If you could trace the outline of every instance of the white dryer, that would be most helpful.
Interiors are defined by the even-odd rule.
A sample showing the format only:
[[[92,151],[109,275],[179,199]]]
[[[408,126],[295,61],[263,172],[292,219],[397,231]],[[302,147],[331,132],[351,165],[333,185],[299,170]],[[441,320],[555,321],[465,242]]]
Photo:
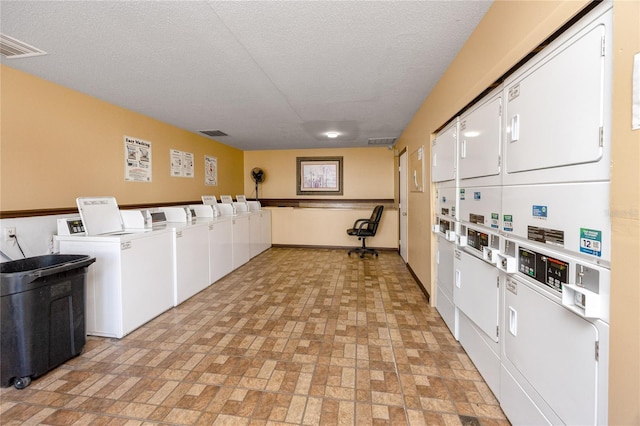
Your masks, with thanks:
[[[516,244],[517,272],[506,275],[504,303],[504,325],[502,335],[502,366],[499,401],[505,413],[513,424],[569,424],[592,425],[607,424],[609,319],[609,270],[559,252],[539,249],[535,246]]]
[[[536,184],[566,182],[608,181],[610,177],[612,60],[612,9],[609,1],[590,12],[576,25],[550,44],[532,60],[508,78],[505,82],[504,93],[505,122],[503,185]],[[592,202],[607,205],[609,200],[591,198]]]

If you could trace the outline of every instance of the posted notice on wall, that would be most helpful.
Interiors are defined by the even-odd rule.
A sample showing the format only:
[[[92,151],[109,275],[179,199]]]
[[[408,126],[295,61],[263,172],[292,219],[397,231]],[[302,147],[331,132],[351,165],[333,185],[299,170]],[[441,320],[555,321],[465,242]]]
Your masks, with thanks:
[[[125,181],[138,182],[152,182],[152,155],[151,142],[128,136],[124,136],[125,164]]]
[[[632,89],[632,130],[640,130],[640,53],[636,53],[634,56],[633,74]]]
[[[183,177],[194,178],[194,157],[193,153],[190,153],[172,149],[170,149],[171,172],[171,176],[176,177]]]
[[[205,156],[205,185],[210,186],[218,186],[217,175],[217,157]]]

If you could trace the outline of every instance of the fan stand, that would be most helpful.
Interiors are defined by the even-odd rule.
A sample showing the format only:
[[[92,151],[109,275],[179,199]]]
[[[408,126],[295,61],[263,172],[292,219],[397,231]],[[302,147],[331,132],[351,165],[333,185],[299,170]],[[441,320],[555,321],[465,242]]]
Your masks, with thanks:
[[[256,179],[255,183],[255,187],[256,201],[259,201],[258,189],[259,183]]]

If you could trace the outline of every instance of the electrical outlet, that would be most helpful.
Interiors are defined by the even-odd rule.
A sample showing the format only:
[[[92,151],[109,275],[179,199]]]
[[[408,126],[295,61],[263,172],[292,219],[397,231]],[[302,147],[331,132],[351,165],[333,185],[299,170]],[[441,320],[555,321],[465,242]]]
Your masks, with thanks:
[[[17,235],[16,234],[16,228],[14,227],[6,227],[4,228],[3,229],[4,241],[11,241],[13,236]]]

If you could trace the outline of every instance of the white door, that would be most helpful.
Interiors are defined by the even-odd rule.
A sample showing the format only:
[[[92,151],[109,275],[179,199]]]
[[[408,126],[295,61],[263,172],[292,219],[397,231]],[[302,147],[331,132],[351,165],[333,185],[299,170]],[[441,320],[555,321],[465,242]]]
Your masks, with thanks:
[[[399,191],[399,210],[400,218],[399,222],[400,226],[400,239],[399,243],[400,249],[400,254],[404,261],[408,264],[408,234],[407,195],[407,177],[408,165],[407,152],[405,151],[400,155],[399,176],[399,182],[400,186]]]

